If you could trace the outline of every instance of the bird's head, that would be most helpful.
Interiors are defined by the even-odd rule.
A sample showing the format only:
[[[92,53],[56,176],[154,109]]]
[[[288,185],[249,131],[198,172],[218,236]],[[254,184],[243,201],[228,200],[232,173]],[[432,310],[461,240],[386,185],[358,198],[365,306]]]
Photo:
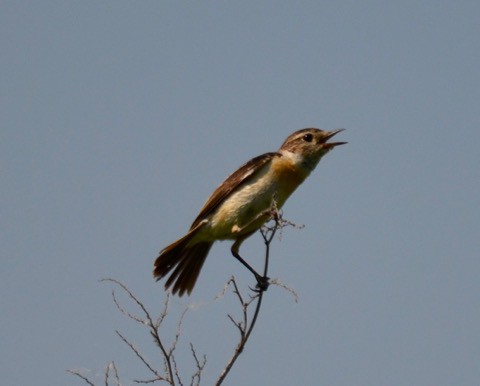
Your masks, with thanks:
[[[311,171],[315,168],[318,163],[323,156],[335,147],[341,145],[348,143],[346,142],[326,142],[331,138],[345,129],[337,129],[330,131],[323,130],[315,128],[305,128],[297,131],[288,136],[280,148],[279,153],[296,158],[302,165]]]

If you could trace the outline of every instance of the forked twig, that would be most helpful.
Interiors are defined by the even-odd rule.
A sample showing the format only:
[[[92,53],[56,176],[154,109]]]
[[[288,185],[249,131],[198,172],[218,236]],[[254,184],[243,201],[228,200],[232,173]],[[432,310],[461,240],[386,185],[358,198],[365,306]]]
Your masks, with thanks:
[[[116,368],[115,362],[111,361],[106,367],[105,374],[105,386],[108,386],[109,384],[109,380],[110,372],[113,372],[113,375],[115,383],[117,386],[121,386],[117,366]]]
[[[207,362],[206,355],[204,354],[201,360],[198,357],[194,347],[192,343],[190,343],[191,352],[196,364],[197,370],[192,376],[191,379],[191,386],[199,386],[200,384],[201,379],[201,375],[205,366]]]
[[[153,376],[151,379],[133,380],[133,382],[141,384],[149,384],[159,382],[165,382],[173,386],[183,386],[179,368],[174,354],[181,335],[181,328],[187,309],[183,311],[178,322],[176,332],[172,342],[169,347],[165,345],[160,335],[160,328],[167,315],[169,304],[170,294],[167,293],[163,309],[155,320],[143,303],[122,283],[115,279],[107,278],[99,281],[113,283],[120,287],[140,310],[140,315],[130,312],[118,301],[115,290],[111,290],[114,303],[119,311],[130,319],[142,325],[147,327],[156,344],[160,349],[163,362],[163,371],[156,369],[130,340],[117,330],[115,330],[117,335],[133,352]],[[217,386],[221,385],[242,352],[256,324],[260,311],[264,294],[268,286],[255,289],[253,294],[243,296],[233,275],[226,284],[221,294],[224,295],[229,287],[241,306],[241,318],[236,318],[229,314],[226,315],[239,332],[240,338],[231,357],[221,372],[215,384]],[[263,277],[267,278],[269,266],[270,245],[278,230],[280,234],[285,226],[299,226],[283,218],[274,201],[272,208],[265,213],[272,219],[272,223],[261,228],[260,232],[265,244],[265,253],[263,273]],[[199,386],[202,374],[207,362],[206,356],[199,357],[192,343],[190,343],[190,349],[197,370],[191,375],[190,386]],[[104,384],[108,386],[113,381],[116,386],[121,385],[117,368],[113,360],[105,367]],[[269,280],[268,284],[280,286],[290,292],[298,302],[298,296],[294,290],[282,283],[277,279]],[[77,376],[91,386],[96,385],[78,370],[66,370],[71,374]],[[253,314],[250,318],[250,308],[255,303]]]
[[[171,357],[173,350],[167,350],[161,339],[159,332],[159,328],[167,312],[169,300],[169,296],[167,296],[164,304],[164,308],[155,322],[144,304],[121,282],[115,279],[109,278],[99,280],[102,282],[107,281],[112,282],[121,287],[124,291],[138,306],[144,314],[143,318],[132,314],[119,304],[115,296],[115,291],[112,289],[112,295],[115,304],[121,313],[133,320],[148,327],[153,338],[156,344],[161,350],[164,360],[164,364],[165,370],[168,375],[167,377],[162,376],[147,363],[140,354],[117,330],[116,332],[118,336],[128,345],[147,367],[151,372],[155,374],[158,380],[164,380],[173,385],[175,384]],[[136,383],[142,383],[137,380]]]
[[[234,277],[232,277],[227,283],[226,287],[231,286],[233,287],[232,291],[236,296],[242,307],[242,320],[238,321],[229,314],[227,316],[239,331],[240,335],[240,339],[235,349],[233,354],[220,374],[215,384],[217,386],[221,385],[233,366],[239,356],[242,352],[256,323],[262,303],[264,293],[267,288],[260,288],[256,290],[254,295],[250,295],[248,300],[244,300],[244,298],[240,292]],[[277,231],[288,225],[295,225],[295,224],[282,218],[282,214],[277,208],[274,201],[274,204],[270,211],[271,217],[274,223],[273,225],[262,227],[260,231],[266,247],[263,273],[266,278],[268,273],[270,250],[270,245]],[[255,309],[250,324],[248,320],[248,307],[256,300]]]

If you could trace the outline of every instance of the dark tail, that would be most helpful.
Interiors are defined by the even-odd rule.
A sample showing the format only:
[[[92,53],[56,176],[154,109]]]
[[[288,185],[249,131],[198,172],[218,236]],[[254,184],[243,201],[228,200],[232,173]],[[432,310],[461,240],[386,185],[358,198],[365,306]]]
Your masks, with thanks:
[[[170,274],[165,284],[165,289],[170,288],[173,284],[172,293],[181,296],[186,292],[191,293],[213,242],[200,242],[190,246],[188,244],[199,228],[192,230],[186,235],[161,251],[159,256],[155,261],[153,275],[157,281]]]

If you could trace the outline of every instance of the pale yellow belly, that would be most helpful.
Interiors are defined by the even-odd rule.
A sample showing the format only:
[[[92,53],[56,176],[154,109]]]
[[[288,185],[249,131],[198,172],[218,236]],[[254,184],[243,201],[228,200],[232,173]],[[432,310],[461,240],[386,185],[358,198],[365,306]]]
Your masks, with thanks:
[[[304,180],[305,176],[297,174],[299,172],[284,164],[280,160],[273,163],[261,174],[253,181],[232,194],[222,203],[214,214],[210,217],[209,222],[204,231],[204,236],[211,238],[212,240],[221,239],[235,239],[242,235],[250,233],[260,228],[271,216],[264,213],[273,207],[273,200],[280,209],[291,194],[300,184]]]

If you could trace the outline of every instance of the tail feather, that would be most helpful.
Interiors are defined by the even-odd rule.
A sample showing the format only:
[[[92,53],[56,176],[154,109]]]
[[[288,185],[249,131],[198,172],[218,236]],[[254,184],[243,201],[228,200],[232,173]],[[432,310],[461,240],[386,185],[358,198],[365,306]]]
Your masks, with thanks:
[[[186,292],[191,293],[213,242],[200,242],[193,245],[188,245],[195,233],[196,229],[194,229],[185,236],[161,251],[154,264],[153,276],[158,280],[170,274],[165,284],[165,289],[170,288],[173,284],[172,293],[174,294],[178,293],[180,297]]]
[[[168,281],[172,282],[175,280],[173,287],[172,293],[176,295],[177,291],[180,297],[186,292],[191,294],[206,258],[212,244],[206,242],[197,244],[188,250],[182,262],[181,270],[175,272],[170,276]],[[176,275],[176,279],[174,279],[174,274]]]

